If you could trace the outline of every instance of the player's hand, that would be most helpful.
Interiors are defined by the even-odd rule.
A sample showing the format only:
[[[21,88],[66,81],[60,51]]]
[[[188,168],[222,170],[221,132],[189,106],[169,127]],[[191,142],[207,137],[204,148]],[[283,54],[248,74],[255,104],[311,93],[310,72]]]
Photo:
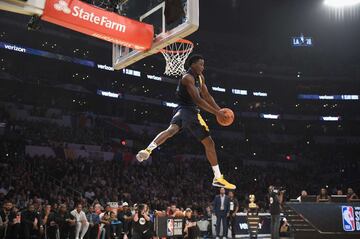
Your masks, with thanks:
[[[218,111],[217,112],[216,117],[220,118],[221,119],[226,119],[227,117],[224,111],[220,110]]]

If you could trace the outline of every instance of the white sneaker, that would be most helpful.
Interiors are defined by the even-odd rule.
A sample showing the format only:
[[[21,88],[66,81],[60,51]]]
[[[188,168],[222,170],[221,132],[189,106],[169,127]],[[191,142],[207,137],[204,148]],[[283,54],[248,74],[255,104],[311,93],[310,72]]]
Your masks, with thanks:
[[[149,151],[145,149],[146,150],[143,150],[139,151],[137,155],[136,154],[136,159],[140,162],[141,162],[148,159],[150,155],[150,152]]]

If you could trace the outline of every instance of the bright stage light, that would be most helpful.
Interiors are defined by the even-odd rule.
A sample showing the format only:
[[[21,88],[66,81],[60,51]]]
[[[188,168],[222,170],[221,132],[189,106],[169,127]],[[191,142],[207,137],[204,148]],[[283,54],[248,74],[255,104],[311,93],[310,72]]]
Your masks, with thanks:
[[[340,8],[344,7],[353,6],[360,3],[360,0],[325,0],[324,3],[326,5],[331,7]]]

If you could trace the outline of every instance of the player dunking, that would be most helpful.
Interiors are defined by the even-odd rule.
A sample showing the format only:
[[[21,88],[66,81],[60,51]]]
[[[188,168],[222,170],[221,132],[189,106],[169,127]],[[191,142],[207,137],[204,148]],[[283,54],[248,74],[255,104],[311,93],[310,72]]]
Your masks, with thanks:
[[[164,143],[168,139],[172,137],[182,129],[188,129],[204,146],[207,158],[211,165],[214,173],[214,177],[212,185],[218,187],[223,187],[227,189],[234,189],[237,187],[225,180],[220,171],[214,142],[209,133],[209,129],[206,123],[200,115],[200,108],[218,117],[223,118],[227,117],[222,111],[208,91],[203,74],[202,73],[204,69],[204,58],[198,55],[194,55],[187,60],[190,68],[186,74],[179,81],[176,92],[178,104],[178,106],[174,111],[174,115],[168,128],[157,135],[147,148],[138,152],[136,156],[137,160],[141,162],[144,160],[148,159],[152,151],[157,147]]]

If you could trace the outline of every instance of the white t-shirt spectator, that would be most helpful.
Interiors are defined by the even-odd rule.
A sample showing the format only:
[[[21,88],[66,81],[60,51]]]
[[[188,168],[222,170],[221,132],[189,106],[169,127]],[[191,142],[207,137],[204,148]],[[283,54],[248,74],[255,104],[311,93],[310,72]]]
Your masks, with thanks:
[[[81,210],[79,214],[75,208],[72,212],[71,210],[71,213],[75,218],[77,222],[81,222],[86,221],[87,223],[87,218],[84,212],[82,211]]]

